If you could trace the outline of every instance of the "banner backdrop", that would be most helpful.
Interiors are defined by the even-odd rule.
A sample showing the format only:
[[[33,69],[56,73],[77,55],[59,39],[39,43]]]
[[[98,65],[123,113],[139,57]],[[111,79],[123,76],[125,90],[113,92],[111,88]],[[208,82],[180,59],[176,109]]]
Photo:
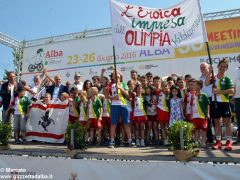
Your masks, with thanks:
[[[72,159],[47,157],[43,158],[39,157],[32,157],[10,156],[0,155],[0,179],[12,179],[18,175],[24,177],[30,177],[20,179],[34,179],[36,178],[29,178],[35,176],[37,179],[72,180],[112,180],[110,179],[119,180],[135,180],[133,179],[142,180],[173,179],[192,179],[196,179],[203,180],[201,179],[214,180],[239,180],[240,166],[238,165],[205,164],[195,162],[185,163],[163,161],[157,162],[138,162],[110,161],[112,160],[104,161],[92,160]],[[14,178],[19,179],[21,178]]]
[[[62,102],[59,100],[53,100],[48,104],[44,104],[40,101],[34,102],[31,106],[29,117],[27,121],[26,128],[26,137],[27,141],[31,141],[34,140],[46,142],[57,143],[63,143],[64,141],[64,134],[65,134],[68,123],[69,113],[69,109],[68,100],[66,100]]]
[[[23,60],[23,67],[22,78],[29,83],[33,83],[33,76],[40,73],[45,67],[50,71],[49,75],[53,77],[54,75],[59,74],[63,77],[63,82],[69,81],[73,83],[74,78],[74,74],[80,72],[81,74],[82,81],[89,79],[95,75],[100,75],[102,68],[110,69],[113,65],[112,38],[112,34],[104,35],[73,40],[54,43],[48,43],[41,45],[25,48],[24,47]],[[177,48],[169,47],[163,47],[138,50],[121,50],[116,47],[117,67],[124,75],[124,81],[127,81],[130,77],[130,71],[134,69],[142,75],[150,71],[150,72],[161,77],[174,73],[181,75],[190,74],[197,79],[200,75],[200,71],[199,67],[201,62],[209,62],[206,49],[205,44],[196,44]],[[240,17],[235,18],[224,19],[205,21],[206,28],[215,71],[216,71],[216,65],[222,57],[227,57],[229,60],[229,67],[227,73],[231,78],[235,77],[235,68],[239,66],[240,32]],[[106,75],[107,77],[111,71],[107,69]]]
[[[125,4],[118,2],[114,0],[111,0],[112,31],[113,40],[113,44],[120,48],[127,49],[131,48],[135,50],[144,48],[173,46],[178,47],[200,43],[206,42],[207,40],[204,23],[200,9],[199,0],[186,0],[181,3],[167,9],[157,8],[156,9],[133,5]]]

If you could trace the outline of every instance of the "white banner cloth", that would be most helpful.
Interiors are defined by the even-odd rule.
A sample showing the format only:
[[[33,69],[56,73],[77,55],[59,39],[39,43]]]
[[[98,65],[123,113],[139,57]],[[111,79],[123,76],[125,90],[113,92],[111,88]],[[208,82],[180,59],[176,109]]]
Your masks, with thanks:
[[[207,40],[206,32],[205,27],[200,9],[199,0],[186,0],[172,7],[164,9],[160,8],[156,8],[156,9],[121,3],[114,0],[111,0],[112,31],[113,40],[113,44],[122,49],[140,49],[152,47],[153,48],[170,46],[177,47],[201,43],[206,42]]]
[[[26,125],[26,137],[27,141],[31,141],[34,140],[46,142],[57,143],[63,143],[64,141],[64,134],[65,134],[68,123],[69,115],[69,104],[68,100],[63,101],[63,102],[59,100],[53,100],[48,105],[44,104],[40,101],[34,102],[31,106],[29,117],[29,118]]]

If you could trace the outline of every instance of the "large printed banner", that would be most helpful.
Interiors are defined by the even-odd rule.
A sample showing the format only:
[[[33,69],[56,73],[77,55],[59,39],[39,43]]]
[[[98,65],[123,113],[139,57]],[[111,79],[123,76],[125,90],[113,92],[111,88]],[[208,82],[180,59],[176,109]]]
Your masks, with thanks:
[[[29,117],[26,127],[26,137],[27,141],[37,140],[38,141],[54,143],[63,143],[64,141],[64,137],[68,123],[69,113],[69,109],[68,100],[66,100],[62,102],[59,100],[53,100],[48,104],[44,104],[40,101],[34,102],[31,106]]]
[[[240,169],[240,165],[216,164],[211,164],[194,162],[184,163],[165,161],[154,162],[144,161],[135,162],[125,161],[114,161],[110,160],[106,161],[100,160],[94,160],[72,159],[65,158],[45,157],[46,158],[36,157],[10,156],[0,155],[0,179],[43,179],[66,180],[124,180],[133,180],[135,179],[140,180],[175,179],[179,179],[179,178],[188,180],[197,179],[201,180],[205,179],[210,180],[239,180]]]
[[[63,79],[63,83],[67,81],[73,82],[74,78],[74,74],[80,72],[81,74],[82,81],[89,79],[95,75],[100,75],[102,67],[108,69],[113,66],[112,35],[104,35],[73,40],[54,43],[48,43],[41,45],[25,48],[24,47],[23,62],[23,67],[22,78],[30,84],[33,83],[33,76],[36,74],[40,74],[44,67],[50,71],[49,74],[52,77],[57,74],[61,75]],[[190,74],[194,77],[198,78],[200,74],[199,64],[203,62],[209,62],[205,44],[195,44],[177,48],[169,47],[164,47],[135,50],[121,50],[116,47],[117,67],[124,75],[124,81],[127,81],[130,77],[130,71],[134,69],[138,71],[140,75],[150,72],[161,77],[174,73],[181,75]],[[215,72],[216,70],[216,64],[224,57],[228,58],[230,63],[227,73],[231,78],[235,78],[235,68],[239,66],[240,42],[240,17],[235,18],[224,19],[205,21],[213,64]],[[105,75],[108,76],[111,70],[108,70]]]
[[[163,47],[170,46],[179,47],[193,44],[202,43],[207,41],[204,23],[203,20],[200,9],[199,0],[186,0],[181,3],[170,8],[164,9],[161,8],[155,9],[148,8],[140,6],[125,4],[118,2],[114,0],[111,0],[112,29],[113,44],[120,48],[127,49],[131,48],[136,50],[137,49],[147,48],[154,47]]]

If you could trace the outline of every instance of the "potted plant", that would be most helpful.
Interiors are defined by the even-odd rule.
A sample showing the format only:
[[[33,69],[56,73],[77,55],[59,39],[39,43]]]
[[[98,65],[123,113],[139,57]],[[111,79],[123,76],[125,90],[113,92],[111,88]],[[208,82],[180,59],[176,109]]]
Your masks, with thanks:
[[[8,144],[12,134],[12,128],[10,123],[5,123],[1,121],[0,122],[0,149],[3,150],[9,149],[9,144]]]
[[[65,139],[68,146],[68,149],[72,150],[75,149],[79,149],[83,150],[86,149],[87,145],[86,138],[87,132],[87,128],[85,126],[79,125],[81,124],[77,121],[73,124],[69,123],[65,136]],[[74,137],[73,143],[74,141],[74,143],[72,148],[71,141],[71,131],[73,131]]]
[[[175,155],[176,159],[182,162],[185,162],[191,160],[192,157],[195,156],[197,151],[194,150],[195,146],[195,144],[193,138],[193,125],[184,121],[176,121],[173,125],[169,127],[168,134],[169,140],[172,146],[174,155]]]

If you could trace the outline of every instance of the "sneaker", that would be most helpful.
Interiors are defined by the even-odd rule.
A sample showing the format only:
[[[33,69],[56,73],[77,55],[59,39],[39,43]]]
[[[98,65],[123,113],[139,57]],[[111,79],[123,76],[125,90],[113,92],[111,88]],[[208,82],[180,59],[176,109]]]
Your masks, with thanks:
[[[204,143],[201,143],[201,148],[206,148],[206,146],[207,148],[206,143],[202,142]]]
[[[163,140],[163,144],[164,146],[168,145],[168,140]]]
[[[145,146],[149,146],[150,144],[150,142],[148,141],[146,141]]]
[[[229,140],[227,140],[226,143],[224,150],[227,151],[231,151],[232,149],[232,142]]]
[[[105,145],[103,146],[108,146],[110,142],[108,139],[105,139],[103,143]]]
[[[232,142],[233,145],[240,145],[240,139],[239,136],[235,142]]]
[[[141,148],[142,147],[145,147],[145,143],[143,138],[140,143]]]
[[[140,142],[138,138],[136,141],[136,146],[140,146]]]
[[[236,141],[231,143],[234,145],[240,145],[240,141]]]
[[[21,138],[19,140],[20,144],[25,144],[26,142],[26,140]]]
[[[212,149],[214,150],[221,149],[221,147],[222,145],[220,140],[217,140],[215,144],[213,145]]]
[[[213,144],[213,139],[207,139],[206,144]]]
[[[127,142],[121,141],[119,145],[120,147],[124,147],[126,143]]]
[[[133,146],[131,147],[136,146],[135,142],[133,140],[130,142],[130,146]]]
[[[115,142],[114,141],[110,141],[109,144],[108,148],[109,147],[110,148],[114,148],[115,146]]]
[[[155,145],[158,146],[164,145],[163,144],[161,140],[157,140],[159,141],[155,141]]]
[[[133,147],[137,145],[135,144],[134,141],[129,142],[128,140],[125,144],[126,147]],[[137,142],[137,141],[136,140],[136,142]]]
[[[26,139],[23,138],[22,141],[23,144],[26,144]]]
[[[15,144],[20,144],[22,142],[18,139],[15,139]]]

